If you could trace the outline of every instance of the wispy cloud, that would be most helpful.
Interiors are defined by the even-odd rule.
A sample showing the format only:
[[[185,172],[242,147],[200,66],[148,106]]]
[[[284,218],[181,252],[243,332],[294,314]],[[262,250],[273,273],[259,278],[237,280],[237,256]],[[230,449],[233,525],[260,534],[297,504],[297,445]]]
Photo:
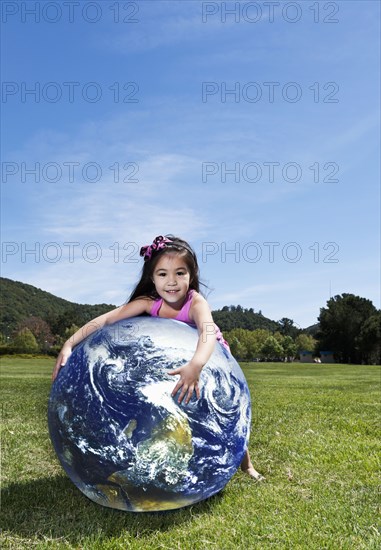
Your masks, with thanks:
[[[131,24],[122,32],[113,33],[108,36],[103,36],[102,46],[110,49],[115,52],[128,54],[133,53],[150,51],[176,44],[191,44],[203,38],[211,41],[211,33],[226,30],[226,25],[220,25],[218,18],[209,17],[208,24],[203,23],[202,16],[203,3],[186,0],[177,1],[172,0],[156,2],[139,2],[139,13],[135,15],[138,21],[135,25]],[[234,25],[229,19],[227,26]]]

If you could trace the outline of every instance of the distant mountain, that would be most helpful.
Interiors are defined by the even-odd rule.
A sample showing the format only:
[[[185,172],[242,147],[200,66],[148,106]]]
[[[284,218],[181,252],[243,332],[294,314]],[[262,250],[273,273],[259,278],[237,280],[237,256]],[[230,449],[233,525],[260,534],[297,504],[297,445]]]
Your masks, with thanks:
[[[65,328],[73,323],[79,325],[81,325],[95,317],[115,307],[109,304],[91,305],[83,305],[74,303],[56,296],[31,285],[5,278],[0,278],[0,291],[1,295],[0,318],[0,332],[8,336],[14,332],[21,321],[30,316],[40,317],[50,325],[54,334],[62,334]]]
[[[313,337],[316,337],[317,332],[318,333],[320,325],[321,324],[317,323],[315,324],[310,326],[304,329],[304,332],[308,334]]]
[[[274,332],[281,329],[278,323],[265,317],[260,312],[256,313],[252,308],[246,309],[239,305],[237,306],[225,306],[220,310],[213,311],[212,313],[214,322],[218,325],[222,332],[226,332],[236,328],[241,328],[249,330],[264,329]]]
[[[41,318],[49,324],[53,335],[63,335],[66,328],[73,324],[81,326],[90,320],[116,307],[110,304],[89,305],[85,304],[79,304],[57,297],[52,294],[31,285],[5,278],[0,278],[1,305],[0,310],[0,333],[9,336],[16,330],[20,322],[31,316]],[[263,316],[261,312],[254,312],[253,308],[247,309],[239,306],[225,306],[221,309],[212,312],[214,320],[221,330],[226,332],[236,328],[243,328],[248,330],[265,329],[272,331],[282,331],[281,324]],[[314,325],[303,331],[315,335],[319,325]]]

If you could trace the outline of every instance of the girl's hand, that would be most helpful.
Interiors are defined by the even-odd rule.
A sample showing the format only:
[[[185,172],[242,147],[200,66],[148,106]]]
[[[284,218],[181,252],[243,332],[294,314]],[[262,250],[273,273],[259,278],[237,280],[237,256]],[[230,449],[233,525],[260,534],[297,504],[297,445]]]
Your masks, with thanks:
[[[66,363],[68,359],[72,352],[72,346],[68,343],[66,342],[62,348],[57,359],[52,375],[52,380],[53,382],[56,378],[61,367],[63,367]]]
[[[178,399],[178,403],[181,403],[186,394],[185,404],[188,404],[195,390],[197,399],[201,398],[200,397],[200,392],[198,384],[199,376],[203,366],[191,362],[173,371],[168,372],[167,374],[172,375],[180,375],[180,378],[171,394],[173,398],[181,387],[181,391]]]

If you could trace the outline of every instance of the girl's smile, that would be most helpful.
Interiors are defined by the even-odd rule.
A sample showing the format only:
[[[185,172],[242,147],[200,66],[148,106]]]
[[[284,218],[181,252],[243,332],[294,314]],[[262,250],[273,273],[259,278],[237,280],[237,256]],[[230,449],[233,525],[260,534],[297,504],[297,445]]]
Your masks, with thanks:
[[[153,275],[153,281],[157,292],[161,298],[170,303],[170,305],[176,309],[176,306],[182,307],[181,306],[189,289],[190,281],[190,275],[185,262],[179,254],[166,254],[161,257],[156,266]]]

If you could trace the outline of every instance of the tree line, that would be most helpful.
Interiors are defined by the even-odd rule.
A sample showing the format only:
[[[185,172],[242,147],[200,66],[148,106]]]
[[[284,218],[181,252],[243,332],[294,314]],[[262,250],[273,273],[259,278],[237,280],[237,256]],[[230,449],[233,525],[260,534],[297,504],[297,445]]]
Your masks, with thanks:
[[[232,354],[241,361],[270,360],[293,361],[301,351],[308,351],[318,357],[321,351],[331,351],[338,363],[381,364],[381,312],[367,299],[350,294],[343,294],[332,297],[320,311],[317,324],[302,330],[289,318],[273,321],[263,316],[261,311],[255,312],[252,307],[247,309],[240,306],[225,306],[221,309],[212,312],[215,321],[222,331],[231,348]],[[66,340],[80,327],[90,320],[115,307],[105,304],[92,306],[71,303],[29,285],[8,280],[1,279],[2,287],[7,289],[7,294],[0,317],[0,354],[11,353],[30,353],[57,354]]]
[[[312,336],[302,332],[294,338],[289,335],[285,335],[278,331],[274,332],[264,329],[257,329],[253,331],[241,328],[237,328],[225,333],[224,335],[230,346],[232,354],[239,360],[244,361],[292,361],[296,359],[302,350],[314,352],[317,345],[317,340]]]
[[[369,364],[381,364],[381,311],[377,309],[370,300],[347,293],[328,299],[326,306],[320,309],[317,325],[305,330],[300,330],[294,325],[292,320],[285,318],[277,322],[277,330],[261,329],[249,330],[241,328],[234,328],[225,333],[225,337],[230,345],[233,355],[244,361],[261,360],[277,360],[290,361],[295,359],[302,350],[311,352],[314,356],[319,357],[321,351],[330,351],[338,363]]]

